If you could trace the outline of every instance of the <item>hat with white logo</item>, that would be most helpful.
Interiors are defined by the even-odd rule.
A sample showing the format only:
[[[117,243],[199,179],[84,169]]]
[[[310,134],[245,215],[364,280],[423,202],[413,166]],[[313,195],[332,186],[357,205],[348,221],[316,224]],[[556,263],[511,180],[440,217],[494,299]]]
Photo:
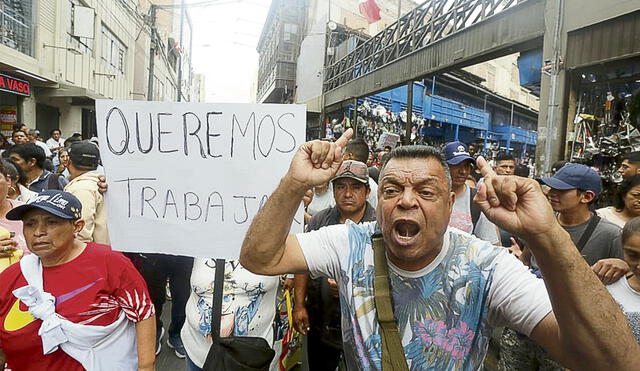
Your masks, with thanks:
[[[449,165],[457,165],[461,163],[466,160],[469,160],[473,163],[475,163],[475,159],[469,154],[467,145],[459,141],[455,141],[447,144],[444,148],[444,152],[445,160]]]
[[[28,203],[15,207],[7,213],[6,218],[10,220],[21,220],[26,212],[35,209],[40,209],[64,219],[77,220],[81,218],[82,204],[73,194],[67,192],[56,190],[46,190],[32,197]]]

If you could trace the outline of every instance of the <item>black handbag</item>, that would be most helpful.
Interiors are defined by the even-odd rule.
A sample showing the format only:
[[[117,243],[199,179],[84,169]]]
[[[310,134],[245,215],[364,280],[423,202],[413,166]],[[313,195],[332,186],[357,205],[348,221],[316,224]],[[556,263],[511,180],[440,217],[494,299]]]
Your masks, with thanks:
[[[216,259],[216,263],[211,322],[211,333],[213,341],[206,358],[203,368],[206,371],[268,371],[272,360],[275,355],[275,351],[271,348],[266,340],[260,337],[230,337],[220,338],[220,332],[224,283],[225,263],[225,259]]]

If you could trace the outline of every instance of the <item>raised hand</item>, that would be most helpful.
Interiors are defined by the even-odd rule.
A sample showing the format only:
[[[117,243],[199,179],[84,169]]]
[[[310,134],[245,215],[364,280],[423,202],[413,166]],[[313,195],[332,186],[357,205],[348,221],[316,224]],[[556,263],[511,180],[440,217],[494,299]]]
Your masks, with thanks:
[[[290,166],[288,174],[291,178],[306,189],[328,182],[337,172],[342,162],[342,151],[353,134],[353,130],[349,129],[334,143],[317,140],[304,143],[300,148],[294,157]]]
[[[535,180],[514,176],[497,176],[491,167],[482,156],[477,158],[477,164],[485,180],[480,185],[474,200],[490,221],[514,235],[520,236],[526,241],[539,235],[548,233],[560,227],[555,218],[553,211],[540,186]]]

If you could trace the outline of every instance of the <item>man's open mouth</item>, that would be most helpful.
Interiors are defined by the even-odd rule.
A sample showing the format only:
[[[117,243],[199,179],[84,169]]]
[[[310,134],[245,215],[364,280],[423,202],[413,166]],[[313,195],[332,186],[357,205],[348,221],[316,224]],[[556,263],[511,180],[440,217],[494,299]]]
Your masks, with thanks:
[[[420,226],[415,222],[407,220],[397,221],[394,225],[394,230],[396,234],[400,240],[411,241],[420,231]]]

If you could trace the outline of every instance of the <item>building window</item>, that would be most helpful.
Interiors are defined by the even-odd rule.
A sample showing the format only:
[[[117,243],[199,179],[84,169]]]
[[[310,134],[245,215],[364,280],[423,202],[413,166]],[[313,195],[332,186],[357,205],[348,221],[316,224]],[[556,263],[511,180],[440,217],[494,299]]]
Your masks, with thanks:
[[[0,1],[0,42],[4,45],[9,47],[29,56],[33,56],[33,5],[32,0],[13,0],[11,1]]]
[[[75,26],[74,22],[75,14],[75,7],[86,7],[86,4],[79,0],[69,0],[70,4],[69,11],[69,27],[68,34],[69,46],[85,54],[93,55],[94,43],[94,39],[90,38],[74,36],[75,32]]]
[[[102,23],[102,60],[104,61],[123,74],[125,73],[126,63],[127,48],[113,32]]]

